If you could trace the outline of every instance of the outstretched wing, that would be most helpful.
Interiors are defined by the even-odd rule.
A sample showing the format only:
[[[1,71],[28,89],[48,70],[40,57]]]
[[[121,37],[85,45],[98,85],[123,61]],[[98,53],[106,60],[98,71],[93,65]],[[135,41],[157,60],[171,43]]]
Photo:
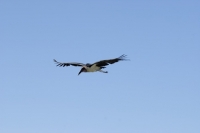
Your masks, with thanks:
[[[69,63],[63,63],[59,62],[54,59],[54,62],[58,64],[56,65],[62,67],[69,66],[71,65],[72,66],[85,66],[85,64],[73,62]]]
[[[106,66],[110,64],[113,64],[120,61],[128,60],[127,58],[126,60],[126,55],[121,55],[120,57],[112,59],[104,60],[99,61],[92,64],[92,65],[96,64],[96,66],[101,66],[99,67],[103,66]]]

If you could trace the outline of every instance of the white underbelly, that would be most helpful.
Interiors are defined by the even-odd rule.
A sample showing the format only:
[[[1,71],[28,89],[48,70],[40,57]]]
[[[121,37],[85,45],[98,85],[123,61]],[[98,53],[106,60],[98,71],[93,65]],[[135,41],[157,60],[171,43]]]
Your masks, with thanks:
[[[88,67],[87,70],[89,72],[95,72],[100,70],[100,67],[99,67],[95,65],[91,66],[93,67]]]

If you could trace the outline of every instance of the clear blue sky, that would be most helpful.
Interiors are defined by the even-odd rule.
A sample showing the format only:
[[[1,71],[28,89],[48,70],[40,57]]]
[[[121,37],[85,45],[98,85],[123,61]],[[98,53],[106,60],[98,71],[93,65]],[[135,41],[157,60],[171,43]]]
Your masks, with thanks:
[[[166,1],[154,0],[116,1],[112,0],[108,1],[91,1],[38,0],[30,1],[22,0],[18,1],[14,0],[1,0],[0,11],[0,55],[1,59],[0,72],[0,132],[3,133],[200,133],[200,0],[170,0]],[[108,59],[117,57],[125,53],[131,61],[121,62],[109,66],[105,69],[110,73],[106,74],[98,72],[94,73],[84,73],[77,77],[80,67],[59,68],[54,64],[53,59],[63,62],[75,62],[90,63],[104,59]]]

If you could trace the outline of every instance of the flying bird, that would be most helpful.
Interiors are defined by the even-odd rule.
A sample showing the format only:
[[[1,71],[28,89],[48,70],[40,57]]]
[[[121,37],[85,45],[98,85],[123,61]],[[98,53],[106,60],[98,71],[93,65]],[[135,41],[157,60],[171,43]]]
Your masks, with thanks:
[[[106,71],[101,70],[107,67],[104,67],[110,64],[113,64],[120,61],[128,60],[127,58],[126,60],[126,55],[121,55],[120,57],[112,59],[102,60],[99,61],[92,64],[88,63],[85,64],[81,63],[74,62],[64,63],[59,62],[54,59],[54,61],[57,65],[57,66],[61,67],[74,66],[82,67],[78,74],[78,75],[82,73],[83,72],[96,72],[98,71],[104,73],[109,73]]]

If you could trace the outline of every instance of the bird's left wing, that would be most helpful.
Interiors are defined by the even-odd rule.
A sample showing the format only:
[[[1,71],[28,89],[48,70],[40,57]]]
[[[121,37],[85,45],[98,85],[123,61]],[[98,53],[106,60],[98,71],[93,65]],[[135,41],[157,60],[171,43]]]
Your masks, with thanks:
[[[114,64],[114,63],[125,60],[127,60],[129,59],[126,59],[126,55],[121,55],[120,57],[112,59],[104,60],[99,61],[92,64],[92,65],[96,64],[96,66],[106,66],[110,64]]]
[[[59,62],[54,59],[54,63],[55,62],[58,64],[56,65],[62,67],[69,66],[71,65],[72,66],[85,66],[85,64],[81,63],[74,62],[64,63]]]

